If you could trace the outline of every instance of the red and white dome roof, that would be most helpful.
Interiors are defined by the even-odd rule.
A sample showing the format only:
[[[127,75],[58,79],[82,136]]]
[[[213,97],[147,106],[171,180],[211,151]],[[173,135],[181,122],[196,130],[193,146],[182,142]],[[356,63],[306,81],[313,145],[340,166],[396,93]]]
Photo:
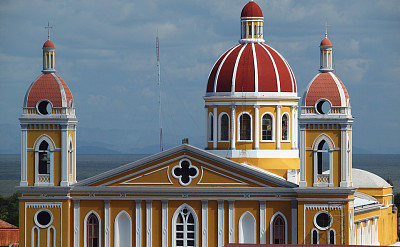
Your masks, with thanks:
[[[303,97],[303,106],[315,106],[320,99],[324,99],[329,100],[332,106],[345,107],[349,106],[349,96],[347,91],[344,85],[338,77],[334,73],[330,72],[320,73],[314,77],[312,81],[309,84],[305,93]]]
[[[251,1],[247,3],[242,10],[241,14],[241,18],[258,17],[263,17],[263,14],[261,9],[255,2]]]
[[[234,47],[225,52],[218,60],[215,64],[210,73],[207,86],[206,96],[221,95],[231,95],[237,93],[266,93],[273,93],[274,96],[280,94],[288,96],[288,92],[293,96],[297,96],[297,89],[295,77],[287,61],[275,50],[269,46],[262,43],[249,43],[247,44],[241,44]]]
[[[43,100],[47,100],[51,102],[53,107],[68,107],[72,103],[73,105],[73,99],[72,94],[66,83],[55,73],[45,73],[40,76],[36,81],[32,83],[27,92],[25,96],[24,103],[24,107],[36,107],[37,103]]]

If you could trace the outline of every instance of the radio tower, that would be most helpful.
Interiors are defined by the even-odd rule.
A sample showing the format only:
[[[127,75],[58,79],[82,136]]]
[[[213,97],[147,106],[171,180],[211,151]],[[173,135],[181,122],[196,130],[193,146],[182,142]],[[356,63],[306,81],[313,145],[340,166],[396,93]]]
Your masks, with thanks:
[[[163,140],[162,123],[162,110],[161,105],[162,107],[161,100],[161,90],[160,71],[160,67],[159,48],[159,43],[158,32],[157,30],[156,45],[157,64],[158,74],[158,78],[159,96],[159,118],[160,136],[160,151],[163,151]]]

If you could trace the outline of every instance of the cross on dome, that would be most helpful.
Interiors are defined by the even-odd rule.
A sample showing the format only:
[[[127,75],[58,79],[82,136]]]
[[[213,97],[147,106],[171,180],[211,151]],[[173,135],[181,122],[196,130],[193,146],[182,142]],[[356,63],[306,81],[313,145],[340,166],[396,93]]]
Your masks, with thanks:
[[[43,27],[48,30],[48,40],[50,40],[50,29],[54,28],[51,26],[50,25],[48,20],[48,26],[47,27]]]

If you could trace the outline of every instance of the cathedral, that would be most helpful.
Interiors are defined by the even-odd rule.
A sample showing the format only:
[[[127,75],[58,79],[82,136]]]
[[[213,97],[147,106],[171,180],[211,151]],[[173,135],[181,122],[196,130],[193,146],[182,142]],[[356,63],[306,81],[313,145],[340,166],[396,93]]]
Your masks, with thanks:
[[[43,46],[43,73],[27,89],[20,118],[21,134],[21,178],[19,188],[19,208],[20,246],[31,247],[133,247],[173,247],[177,246],[208,247],[222,247],[227,243],[294,244],[388,245],[396,242],[397,210],[393,203],[392,186],[378,176],[367,171],[352,168],[352,128],[354,119],[351,112],[350,95],[345,85],[333,71],[333,46],[326,33],[320,44],[320,57],[319,72],[309,83],[303,95],[299,96],[295,76],[289,64],[279,52],[264,42],[263,35],[263,12],[253,0],[243,7],[240,18],[240,42],[222,54],[211,69],[204,96],[206,128],[204,149],[192,146],[187,143],[80,181],[76,181],[76,128],[77,120],[73,96],[66,82],[55,72],[55,46],[49,37]]]

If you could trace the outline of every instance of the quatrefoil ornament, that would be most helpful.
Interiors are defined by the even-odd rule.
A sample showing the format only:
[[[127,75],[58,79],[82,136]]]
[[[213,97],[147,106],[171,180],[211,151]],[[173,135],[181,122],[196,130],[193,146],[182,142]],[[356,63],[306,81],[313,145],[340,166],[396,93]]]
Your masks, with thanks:
[[[179,183],[184,186],[186,186],[190,184],[192,180],[198,176],[199,172],[198,168],[192,165],[190,161],[187,159],[182,159],[179,163],[179,165],[175,166],[172,170],[172,176],[175,178],[179,179]]]

